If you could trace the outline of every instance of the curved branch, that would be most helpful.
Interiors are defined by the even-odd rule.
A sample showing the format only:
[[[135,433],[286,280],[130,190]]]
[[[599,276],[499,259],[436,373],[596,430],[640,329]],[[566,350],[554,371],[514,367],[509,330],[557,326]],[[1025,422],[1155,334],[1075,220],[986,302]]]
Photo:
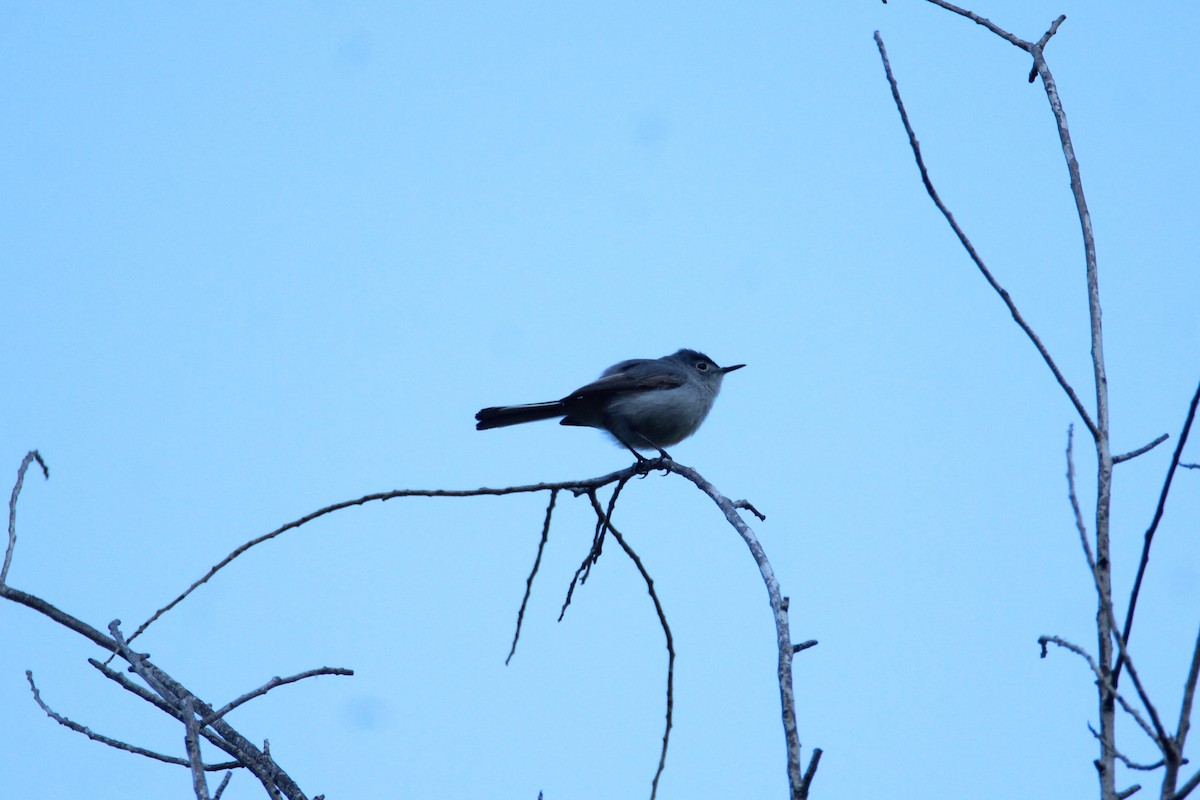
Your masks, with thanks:
[[[1191,430],[1200,400],[1200,384],[1198,384],[1189,406],[1181,432],[1164,481],[1152,520],[1145,534],[1143,546],[1134,583],[1132,588],[1122,635],[1127,643],[1130,638],[1134,615],[1154,536],[1164,513],[1166,502],[1176,469],[1180,464],[1181,455]],[[1118,684],[1125,658],[1119,656],[1113,671],[1113,683]]]
[[[169,611],[235,559],[254,547],[329,514],[347,508],[404,497],[459,497],[494,496],[566,489],[576,491],[598,488],[618,480],[640,474],[638,466],[634,466],[596,478],[554,483],[545,483],[499,488],[481,488],[473,490],[399,490],[369,494],[356,499],[331,504],[285,524],[268,533],[244,543],[216,564],[203,576],[190,585],[186,590],[157,611],[137,628],[127,641],[132,642],[160,617]]]
[[[720,492],[694,469],[669,461],[664,468],[689,480],[712,499],[745,542],[758,566],[767,590],[776,626],[778,657],[777,673],[780,690],[783,723],[787,750],[788,772],[792,799],[799,800],[806,798],[821,755],[821,749],[814,749],[808,768],[805,773],[800,773],[801,747],[796,724],[792,661],[795,652],[789,628],[788,599],[783,596],[772,567],[755,533],[738,513],[736,504]]]
[[[1003,301],[1014,320],[1033,344],[1063,390],[1067,395],[1093,438],[1099,437],[1099,429],[1093,421],[1073,388],[1066,379],[1040,339],[1023,317],[1008,292],[999,284],[938,194],[932,182],[922,156],[919,143],[909,120],[880,34],[877,30],[874,35],[894,100],[899,112],[924,185],[928,194],[945,218],[967,253],[987,282]],[[966,16],[974,18],[970,13],[936,0],[929,0]]]
[[[0,567],[0,585],[5,584],[15,547],[16,537],[16,506],[23,484],[25,474],[31,462],[36,461],[41,466],[44,478],[48,480],[49,476],[48,468],[37,449],[27,452],[19,467],[16,480],[11,494],[9,506],[8,541],[2,567]]]

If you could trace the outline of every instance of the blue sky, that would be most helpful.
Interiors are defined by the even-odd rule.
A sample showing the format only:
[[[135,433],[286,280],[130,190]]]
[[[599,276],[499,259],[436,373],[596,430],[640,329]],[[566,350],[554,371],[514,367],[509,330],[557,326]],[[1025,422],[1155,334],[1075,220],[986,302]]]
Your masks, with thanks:
[[[880,29],[938,190],[1091,408],[1081,239],[1051,115],[1025,55],[975,25],[919,2],[878,3],[397,5],[329,3],[106,6],[58,3],[0,5],[0,240],[3,244],[1,454],[12,474],[28,448],[41,449],[52,479],[26,481],[11,582],[102,628],[116,617],[132,628],[240,543],[329,503],[396,488],[470,488],[588,477],[626,466],[629,456],[592,431],[545,424],[478,433],[471,418],[480,406],[558,398],[616,361],[692,347],[748,368],[731,375],[704,429],[672,454],[769,518],[754,525],[791,600],[794,638],[820,640],[794,664],[801,741],[825,749],[814,797],[1085,796],[1094,791],[1094,688],[1082,662],[1062,652],[1040,661],[1035,638],[1055,633],[1094,649],[1092,593],[1066,500],[1063,450],[1073,410],[923,192],[870,35]],[[560,625],[553,620],[592,531],[586,501],[561,498],[516,658],[503,666],[546,499],[402,500],[340,512],[249,553],[153,627],[140,642],[163,668],[216,704],[279,675],[336,665],[358,673],[285,687],[230,716],[312,793],[343,797],[647,797],[661,738],[666,651],[638,574],[610,548]],[[1130,7],[1070,1],[973,6],[1017,35],[1035,39],[1060,12],[1069,17],[1047,51],[1068,111],[1097,233],[1116,452],[1177,431],[1200,371],[1195,73],[1200,12],[1183,2]],[[626,488],[615,520],[654,575],[678,651],[674,727],[660,798],[785,796],[772,621],[754,562],[711,504],[678,478],[649,477]],[[32,703],[22,671],[32,669],[48,704],[100,732],[175,752],[182,732],[87,667],[94,648],[29,611],[0,608],[0,784],[19,798],[186,796],[187,773],[106,749],[52,723]],[[1133,644],[1141,673],[1173,716],[1200,610],[1197,475],[1182,474],[1158,539]],[[1167,446],[1118,468],[1114,509],[1116,578],[1123,599],[1171,450]],[[1094,458],[1077,436],[1081,499],[1092,501]],[[1154,759],[1125,720],[1122,741],[1131,757]],[[262,790],[238,774],[225,797],[259,797]]]

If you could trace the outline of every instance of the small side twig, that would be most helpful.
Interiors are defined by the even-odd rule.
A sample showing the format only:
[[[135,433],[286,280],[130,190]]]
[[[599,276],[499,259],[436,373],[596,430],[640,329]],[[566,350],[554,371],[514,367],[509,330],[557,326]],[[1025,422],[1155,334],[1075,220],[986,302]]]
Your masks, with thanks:
[[[1041,647],[1041,658],[1046,658],[1048,654],[1048,644],[1053,644],[1076,654],[1085,660],[1095,676],[1097,685],[1108,694],[1113,696],[1121,706],[1135,721],[1151,740],[1158,741],[1154,731],[1146,722],[1137,710],[1116,691],[1102,673],[1096,662],[1089,653],[1079,646],[1060,637],[1043,635],[1038,638],[1038,642]]]
[[[212,800],[220,800],[226,787],[227,787],[230,782],[233,772],[227,772],[224,776],[221,782],[213,796]]]
[[[182,706],[185,730],[185,748],[191,768],[193,779],[193,789],[197,800],[210,800],[207,783],[204,773],[204,766],[199,746],[198,737],[199,726],[196,721],[194,699],[189,696],[184,698]]]
[[[55,712],[43,700],[33,678],[32,671],[26,670],[26,677],[37,705],[52,719],[61,725],[86,736],[92,740],[114,748],[163,762],[180,766],[189,766],[190,762],[186,759],[167,755],[153,751],[96,733],[87,727]],[[220,764],[205,765],[205,769],[212,771],[228,770],[241,766],[234,761]]]
[[[597,519],[592,546],[572,578],[558,618],[560,622],[564,618],[566,610],[570,605],[576,586],[585,583],[592,567],[597,561],[601,553],[606,532],[611,529],[611,517],[619,494],[630,478],[622,478],[618,482],[609,501],[607,512],[600,510],[594,487],[581,492],[587,495],[597,515]]]
[[[741,499],[733,503],[734,508],[748,510],[761,521],[766,522],[766,517],[759,510],[746,499]]]
[[[1129,640],[1141,586],[1148,563],[1153,538],[1163,516],[1167,499],[1176,469],[1179,464],[1182,451],[1186,443],[1200,403],[1200,384],[1198,384],[1192,398],[1163,484],[1152,520],[1144,536],[1143,547],[1129,601],[1122,634],[1126,642]],[[1124,661],[1123,657],[1118,657],[1114,669],[1114,684],[1118,684]]]
[[[1185,683],[1177,730],[1174,740],[1176,749],[1179,755],[1182,755],[1190,729],[1192,709],[1198,681],[1200,677],[1200,632],[1198,632],[1188,673]]]
[[[1191,794],[1200,784],[1200,771],[1197,771],[1190,779],[1171,796],[1171,800],[1183,800]]]
[[[1152,771],[1160,768],[1165,765],[1165,758],[1151,764],[1143,764],[1133,761],[1118,750],[1114,749],[1113,754],[1119,760],[1129,769],[1139,771]],[[1089,731],[1093,736],[1103,747],[1105,743],[1099,733],[1089,722],[1087,726]]]
[[[531,592],[532,584],[538,571],[545,547],[547,543],[554,508],[559,490],[554,488],[551,492],[545,515],[540,541],[531,571],[527,578],[525,591],[520,605],[513,638],[509,653],[505,660],[507,666],[515,653],[522,626],[523,619]]]
[[[1068,441],[1066,452],[1069,498],[1074,514],[1077,529],[1101,607],[1100,613],[1105,617],[1112,635],[1118,646],[1119,660],[1125,661],[1140,701],[1150,716],[1154,729],[1151,737],[1165,754],[1171,753],[1172,743],[1162,724],[1156,709],[1144,688],[1128,654],[1126,643],[1117,626],[1110,598],[1102,589],[1099,567],[1091,549],[1081,514],[1075,487],[1072,451],[1073,439],[1073,424],[1068,429]],[[1097,673],[1101,680],[1101,685],[1119,699],[1116,693],[1115,672],[1111,681],[1097,669]]]
[[[1151,450],[1169,438],[1169,434],[1164,433],[1149,443],[1135,450],[1122,454],[1113,457],[1114,464],[1123,462],[1137,457]]]
[[[668,655],[665,724],[659,761],[652,784],[651,800],[655,800],[658,785],[665,766],[673,715],[673,679],[676,654],[673,645],[673,637],[660,600],[655,590],[653,581],[640,558],[617,529],[609,524],[609,529],[614,538],[633,562],[645,582],[664,633]]]
[[[9,507],[8,532],[8,542],[5,553],[3,564],[0,568],[0,586],[5,584],[15,547],[16,537],[16,508],[18,499],[23,486],[25,474],[30,464],[35,461],[40,465],[45,479],[49,478],[48,467],[37,450],[32,450],[25,455],[18,469],[17,476],[10,498]]]
[[[200,720],[200,726],[205,727],[220,719],[239,706],[249,701],[265,694],[275,688],[312,677],[323,675],[354,676],[353,670],[342,668],[334,668],[324,667],[309,670],[284,678],[276,676],[261,686],[239,697]]]

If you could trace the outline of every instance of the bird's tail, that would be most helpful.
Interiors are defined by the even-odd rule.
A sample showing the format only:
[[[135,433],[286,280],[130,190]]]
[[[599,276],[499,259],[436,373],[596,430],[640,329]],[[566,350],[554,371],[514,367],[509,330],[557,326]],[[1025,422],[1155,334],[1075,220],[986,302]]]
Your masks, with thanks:
[[[483,430],[501,427],[564,416],[567,412],[562,401],[484,408],[476,414],[477,430]]]

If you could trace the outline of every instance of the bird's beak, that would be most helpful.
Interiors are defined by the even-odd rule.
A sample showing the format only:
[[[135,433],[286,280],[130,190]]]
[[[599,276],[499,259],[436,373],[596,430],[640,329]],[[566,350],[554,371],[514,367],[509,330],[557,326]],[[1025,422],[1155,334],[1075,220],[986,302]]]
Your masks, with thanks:
[[[740,369],[746,366],[745,364],[739,364],[720,368],[720,373],[724,374]]]

